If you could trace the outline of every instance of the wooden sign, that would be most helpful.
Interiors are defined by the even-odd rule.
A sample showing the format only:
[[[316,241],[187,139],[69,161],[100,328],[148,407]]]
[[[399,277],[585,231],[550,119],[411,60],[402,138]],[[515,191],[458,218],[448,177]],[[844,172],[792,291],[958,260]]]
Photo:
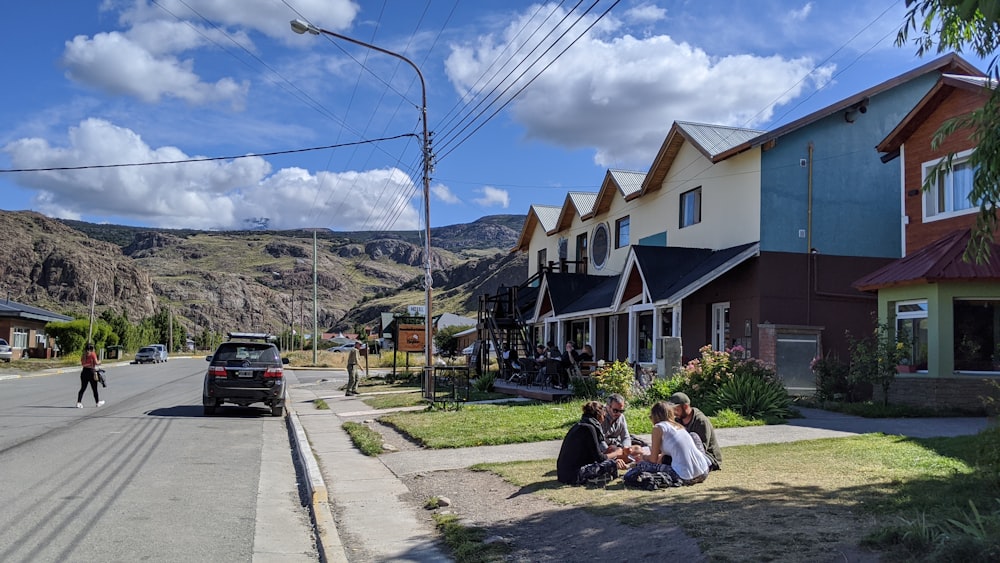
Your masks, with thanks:
[[[425,329],[424,325],[407,324],[399,324],[397,332],[397,350],[408,352],[425,352]]]

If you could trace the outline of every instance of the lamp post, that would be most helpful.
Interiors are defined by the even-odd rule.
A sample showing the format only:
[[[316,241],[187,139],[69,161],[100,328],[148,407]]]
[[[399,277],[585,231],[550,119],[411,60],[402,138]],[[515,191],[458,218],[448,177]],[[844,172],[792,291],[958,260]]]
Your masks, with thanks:
[[[427,115],[426,87],[424,78],[418,66],[405,56],[341,34],[323,29],[298,19],[290,21],[291,28],[294,32],[300,34],[309,33],[313,35],[326,35],[392,56],[405,62],[417,73],[421,87],[421,114],[423,130],[422,139],[423,174],[422,175],[425,224],[425,354],[426,362],[425,371],[429,372],[433,366],[432,305],[431,244],[429,190],[431,159],[430,137],[428,132]]]

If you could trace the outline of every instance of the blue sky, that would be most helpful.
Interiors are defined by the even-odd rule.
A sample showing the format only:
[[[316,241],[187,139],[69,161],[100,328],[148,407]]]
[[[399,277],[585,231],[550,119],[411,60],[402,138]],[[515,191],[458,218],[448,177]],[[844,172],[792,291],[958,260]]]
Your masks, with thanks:
[[[288,21],[297,18],[407,56],[421,68],[427,82],[428,116],[436,160],[431,182],[431,226],[465,223],[492,213],[526,213],[530,203],[561,205],[568,191],[597,191],[608,167],[645,171],[674,120],[770,129],[921,65],[912,45],[897,48],[893,43],[905,11],[904,0],[818,2],[703,0],[691,1],[605,0],[594,2],[533,3],[514,0],[77,0],[73,2],[13,2],[1,24],[7,78],[0,92],[0,169],[35,169],[156,162],[267,153],[331,146],[336,148],[279,155],[173,164],[0,174],[0,207],[7,210],[31,209],[58,218],[172,228],[233,229],[263,222],[273,229],[323,227],[338,230],[406,230],[423,226],[420,139],[420,87],[411,68],[392,57],[322,36],[293,34]]]

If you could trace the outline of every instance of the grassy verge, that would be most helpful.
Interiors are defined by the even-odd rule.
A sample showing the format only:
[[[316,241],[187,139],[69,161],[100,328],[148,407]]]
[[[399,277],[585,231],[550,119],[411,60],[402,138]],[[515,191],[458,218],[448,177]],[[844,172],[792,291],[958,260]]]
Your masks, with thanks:
[[[580,419],[582,400],[560,404],[540,403],[469,404],[457,411],[426,411],[388,414],[380,417],[380,421],[391,425],[426,447],[433,448],[451,448],[533,442],[547,440],[563,439],[570,426]],[[650,433],[651,427],[647,410],[635,408],[625,412],[631,433]],[[718,427],[754,425],[763,423],[742,419],[733,413],[714,420],[720,421]]]
[[[433,518],[447,545],[458,563],[484,563],[502,560],[502,556],[510,550],[509,546],[503,543],[484,544],[485,531],[480,528],[461,525],[454,514],[434,514]]]
[[[699,541],[708,560],[804,561],[829,560],[845,546],[865,542],[898,560],[995,560],[1000,551],[1000,489],[994,474],[974,469],[983,449],[983,436],[928,439],[912,439],[874,434],[850,438],[726,448],[725,469],[698,486],[648,492],[624,488],[620,480],[600,489],[563,486],[556,482],[554,460],[482,465],[477,468],[495,472],[524,490],[559,503],[578,506],[634,526],[650,525],[651,535],[657,526],[678,525]],[[949,559],[959,549],[962,557]]]
[[[364,454],[370,456],[377,456],[383,452],[383,440],[381,434],[365,425],[353,422],[345,422],[342,427],[347,431],[356,447]]]

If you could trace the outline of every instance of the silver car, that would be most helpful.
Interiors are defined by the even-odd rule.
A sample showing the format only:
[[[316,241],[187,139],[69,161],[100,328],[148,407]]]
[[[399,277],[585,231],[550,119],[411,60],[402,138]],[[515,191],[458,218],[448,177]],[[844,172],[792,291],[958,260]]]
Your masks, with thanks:
[[[0,361],[11,362],[13,353],[11,347],[5,339],[0,338]]]
[[[150,345],[139,349],[135,356],[135,362],[139,364],[148,363],[160,363],[160,354],[158,350]]]

